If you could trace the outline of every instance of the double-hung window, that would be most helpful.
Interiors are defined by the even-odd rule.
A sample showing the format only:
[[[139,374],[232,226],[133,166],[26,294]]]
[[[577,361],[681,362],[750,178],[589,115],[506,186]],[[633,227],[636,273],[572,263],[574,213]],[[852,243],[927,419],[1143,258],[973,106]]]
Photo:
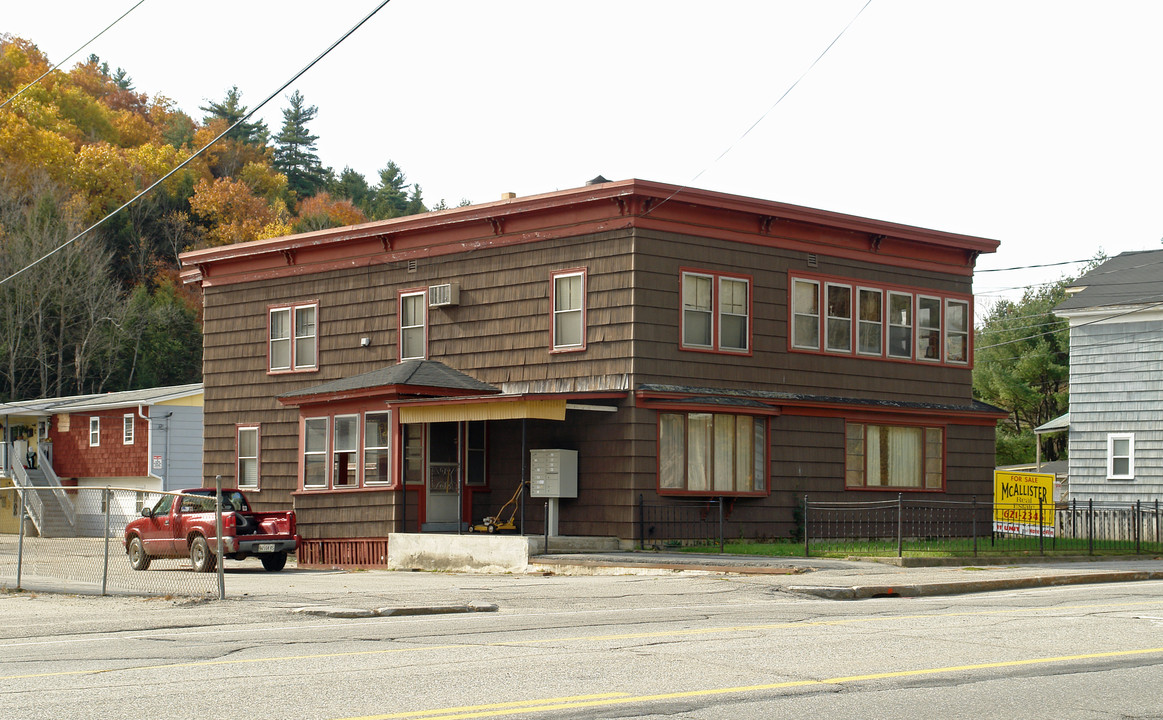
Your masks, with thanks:
[[[814,350],[820,349],[820,339],[819,282],[812,280],[793,278],[792,283],[791,301],[792,309],[792,320],[791,343],[794,348]]]
[[[329,418],[309,418],[304,421],[303,460],[304,471],[303,488],[322,489],[328,487],[328,442]]]
[[[100,418],[95,416],[90,417],[89,430],[89,447],[96,447],[100,446]]]
[[[1107,479],[1114,480],[1133,480],[1135,476],[1134,465],[1134,433],[1116,433],[1107,435]]]
[[[317,303],[292,306],[270,308],[269,313],[269,330],[268,351],[269,371],[276,372],[309,370],[317,368]]]
[[[586,271],[581,269],[556,272],[552,274],[552,350],[557,351],[573,351],[584,350],[586,345],[585,322]]]
[[[134,415],[132,413],[123,415],[123,445],[130,445],[134,444]]]
[[[359,434],[358,430],[359,420],[358,415],[342,415],[334,417],[334,435],[332,445],[333,464],[331,478],[332,486],[336,488],[346,488],[357,487],[359,483],[357,457],[359,445]]]
[[[947,299],[945,307],[946,327],[945,360],[951,363],[966,363],[968,359],[969,331],[969,318],[968,305],[966,301]]]
[[[689,412],[661,412],[659,416],[659,491],[665,492],[717,495],[759,494],[766,491],[766,418],[757,416],[723,413]]]
[[[407,291],[400,293],[398,300],[399,314],[399,356],[401,361],[413,359],[425,359],[427,355],[427,290],[423,289],[416,291]]]
[[[912,296],[906,293],[894,292],[889,292],[889,339],[887,353],[889,357],[908,359],[912,359],[912,347],[913,319]]]
[[[858,299],[857,350],[859,354],[879,356],[883,353],[883,292],[877,289],[859,288],[857,294]]]
[[[750,349],[751,325],[751,281],[749,277],[717,273],[716,272],[682,272],[680,285],[682,310],[680,335],[682,349],[714,351],[728,353],[748,353]]]
[[[926,490],[940,490],[943,486],[944,454],[944,436],[942,428],[858,423],[848,423],[846,427],[845,462],[846,486],[851,489],[872,488]]]
[[[367,413],[364,418],[364,448],[363,453],[364,481],[368,484],[388,484],[392,481],[391,464],[391,411]]]
[[[238,426],[237,431],[236,447],[237,451],[237,459],[236,478],[238,488],[244,488],[257,489],[259,485],[259,426]]]
[[[847,353],[851,351],[852,345],[852,291],[851,286],[827,283],[826,288],[827,297],[826,308],[826,349],[831,352]]]
[[[942,311],[942,301],[938,298],[918,295],[916,313],[917,337],[917,359],[936,362],[941,360],[942,335],[941,331]]]

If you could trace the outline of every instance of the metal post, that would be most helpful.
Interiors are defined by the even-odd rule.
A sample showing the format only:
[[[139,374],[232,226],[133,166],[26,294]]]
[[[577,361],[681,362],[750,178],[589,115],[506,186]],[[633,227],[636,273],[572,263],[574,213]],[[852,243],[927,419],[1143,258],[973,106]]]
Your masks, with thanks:
[[[221,475],[216,475],[215,481],[216,493],[216,522],[217,570],[219,593],[219,599],[223,601],[225,597],[224,576],[224,558],[223,556],[224,544],[222,540],[223,534],[222,507],[222,490]]]
[[[639,527],[640,549],[645,550],[645,532],[644,509],[644,496],[640,492],[638,506],[638,521]]]
[[[519,481],[522,485],[522,491],[519,496],[518,500],[520,516],[520,534],[525,536],[525,501],[524,484],[526,481],[526,467],[528,451],[527,448],[527,419],[522,417],[521,424],[521,452],[520,477]]]
[[[809,557],[809,517],[809,509],[808,496],[806,493],[803,497],[803,511],[802,516],[804,540],[804,556]]]
[[[1087,524],[1088,532],[1088,554],[1093,555],[1094,551],[1093,543],[1094,537],[1093,497],[1088,500]]]
[[[109,565],[110,518],[111,491],[108,485],[103,489],[104,506],[105,510],[104,515],[104,563],[102,581],[102,595],[107,595],[107,585]]]
[[[20,504],[19,509],[18,549],[17,556],[16,585],[17,590],[21,590],[21,582],[23,551],[23,543],[25,534],[26,508],[24,490],[22,489],[18,491]]]
[[[1156,530],[1155,539],[1157,545],[1160,541],[1160,524],[1159,501],[1157,497],[1154,502],[1154,507],[1155,529]]]
[[[1134,520],[1135,528],[1134,532],[1135,546],[1135,553],[1140,555],[1141,549],[1141,499],[1136,499],[1135,506],[1135,513]]]
[[[544,504],[545,521],[544,522],[544,542],[543,553],[547,555],[549,554],[549,502],[547,499]]]
[[[973,550],[973,556],[976,557],[978,552],[976,525],[976,518],[977,508],[976,495],[972,495],[972,514],[971,518],[972,524]]]
[[[898,525],[897,529],[898,551],[898,558],[903,556],[903,493],[898,493],[898,500],[897,515]]]
[[[725,551],[724,528],[724,499],[721,495],[718,499],[719,521],[719,552],[722,553]]]
[[[1043,513],[1043,500],[1039,496],[1038,508],[1037,531],[1039,543],[1039,551],[1041,555],[1045,555],[1044,548],[1044,536]]]

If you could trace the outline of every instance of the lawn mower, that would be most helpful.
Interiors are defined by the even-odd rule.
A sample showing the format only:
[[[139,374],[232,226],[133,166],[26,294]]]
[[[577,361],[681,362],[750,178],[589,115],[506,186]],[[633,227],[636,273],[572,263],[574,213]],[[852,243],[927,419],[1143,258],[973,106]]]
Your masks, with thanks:
[[[497,511],[496,515],[483,518],[481,524],[469,526],[469,532],[478,532],[493,533],[503,531],[517,531],[515,520],[519,509],[519,499],[525,486],[523,481],[509,500]],[[508,517],[504,518],[507,511]]]

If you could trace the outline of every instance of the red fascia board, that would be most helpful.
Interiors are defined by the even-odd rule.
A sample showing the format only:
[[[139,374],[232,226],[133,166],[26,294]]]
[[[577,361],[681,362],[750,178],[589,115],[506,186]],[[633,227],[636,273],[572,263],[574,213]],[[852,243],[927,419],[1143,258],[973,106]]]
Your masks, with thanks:
[[[1004,411],[994,412],[969,409],[962,410],[946,408],[942,409],[880,406],[863,406],[844,403],[815,400],[761,398],[747,396],[739,399],[754,400],[771,406],[784,416],[843,417],[852,419],[858,416],[869,418],[882,418],[887,415],[953,418],[964,420],[969,424],[993,425],[998,420],[1009,416]],[[676,408],[683,402],[703,410],[713,410],[715,406],[690,401],[707,395],[678,392],[636,391],[636,397],[641,407],[652,408],[663,406]],[[731,397],[727,390],[720,397]],[[723,404],[724,409],[731,407]]]
[[[869,253],[867,235],[885,237],[876,250],[895,262],[917,261],[917,243],[946,251],[921,260],[938,261],[938,256],[970,273],[975,254],[996,251],[998,241],[925,229],[728,194],[637,180],[627,180],[474,206],[188,252],[181,255],[184,281],[210,284],[222,276],[285,275],[277,270],[280,264],[311,273],[325,268],[319,266],[305,267],[301,264],[328,257],[356,267],[417,257],[416,251],[442,254],[633,226],[675,229],[697,227],[738,240],[760,242],[763,237],[806,242],[800,249],[815,253],[821,249],[814,244],[845,230],[852,233],[850,252]],[[949,272],[951,268],[939,265],[933,268]]]

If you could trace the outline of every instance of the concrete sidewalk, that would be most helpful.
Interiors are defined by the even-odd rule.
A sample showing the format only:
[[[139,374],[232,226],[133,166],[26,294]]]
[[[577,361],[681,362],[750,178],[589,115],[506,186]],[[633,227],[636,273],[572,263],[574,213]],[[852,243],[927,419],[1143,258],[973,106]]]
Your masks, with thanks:
[[[538,556],[530,559],[529,571],[562,574],[666,574],[683,572],[766,575],[784,591],[835,599],[856,599],[876,597],[913,597],[957,594],[1075,584],[1163,580],[1163,558],[1146,556],[1135,558],[1031,558],[951,559],[881,558],[858,560],[799,558],[776,558],[730,555],[679,553],[625,553]]]

